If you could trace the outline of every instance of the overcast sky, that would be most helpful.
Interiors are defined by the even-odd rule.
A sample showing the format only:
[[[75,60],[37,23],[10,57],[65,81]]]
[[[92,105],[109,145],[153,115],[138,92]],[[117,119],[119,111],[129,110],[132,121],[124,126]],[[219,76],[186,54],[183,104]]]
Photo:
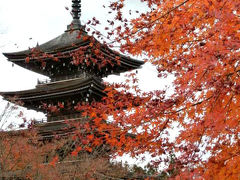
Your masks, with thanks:
[[[52,39],[66,31],[67,25],[71,23],[72,18],[69,11],[64,7],[68,7],[71,11],[71,0],[0,0],[0,92],[7,91],[14,91],[34,88],[37,83],[37,78],[44,79],[45,77],[27,70],[19,67],[16,65],[13,67],[2,54],[4,52],[14,52],[27,49],[36,46],[37,43],[41,44]],[[139,85],[142,90],[147,91],[158,89],[162,89],[166,86],[170,85],[173,79],[172,77],[164,80],[157,78],[157,72],[155,68],[149,64],[145,64],[142,69],[138,71],[138,77],[140,81]],[[104,21],[110,16],[102,6],[103,4],[107,4],[108,0],[82,0],[82,15],[81,20],[83,25],[84,24],[93,17],[97,17],[103,25],[97,29],[104,33]],[[125,9],[125,16],[130,9],[141,11],[144,11],[148,8],[143,4],[139,4],[138,0],[129,0]],[[43,118],[44,114],[24,110],[25,114],[28,118]],[[123,75],[119,76],[110,76],[107,80],[111,82],[116,81],[120,81],[123,79]],[[0,116],[2,112],[6,104],[7,103],[0,98]],[[11,117],[11,121],[17,122],[19,124],[21,120],[18,118]],[[133,158],[131,163],[136,163]],[[131,157],[127,157],[128,161]]]
[[[1,54],[4,52],[13,52],[27,49],[36,46],[37,43],[41,44],[52,39],[61,34],[66,30],[67,25],[71,23],[72,18],[69,11],[65,9],[68,7],[71,11],[71,0],[0,0],[0,76],[0,92],[7,91],[13,91],[29,89],[35,87],[38,78],[44,79],[45,77],[22,68],[16,65],[14,66]],[[83,25],[84,24],[93,17],[97,17],[102,24],[98,29],[103,33],[105,27],[104,23],[109,15],[107,11],[103,8],[103,4],[107,5],[109,0],[82,0],[82,15],[81,20]],[[141,70],[139,70],[140,88],[146,91],[157,89],[161,89],[168,84],[173,79],[163,80],[157,78],[157,73],[155,68],[149,64],[145,64]],[[125,10],[125,15],[131,9],[142,11],[147,9],[146,5],[138,2],[140,0],[128,0]],[[112,76],[107,80],[112,81],[119,81],[124,78],[121,76]]]

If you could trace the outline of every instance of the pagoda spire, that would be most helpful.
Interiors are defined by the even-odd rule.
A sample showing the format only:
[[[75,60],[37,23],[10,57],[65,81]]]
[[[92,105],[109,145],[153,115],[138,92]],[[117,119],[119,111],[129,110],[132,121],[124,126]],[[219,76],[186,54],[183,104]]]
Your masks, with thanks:
[[[67,31],[72,30],[83,29],[83,25],[82,27],[80,20],[81,14],[81,0],[72,0],[72,10],[71,12],[73,19],[70,25],[67,26]]]
[[[81,0],[72,0],[72,11],[73,19],[79,19],[80,21],[81,11]]]

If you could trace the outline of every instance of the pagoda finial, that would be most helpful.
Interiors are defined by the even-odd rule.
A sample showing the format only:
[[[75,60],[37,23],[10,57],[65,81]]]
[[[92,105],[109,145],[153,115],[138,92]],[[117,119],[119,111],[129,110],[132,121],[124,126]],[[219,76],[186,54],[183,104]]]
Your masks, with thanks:
[[[69,26],[68,24],[67,31],[72,30],[83,29],[83,26],[81,26],[80,18],[81,14],[81,0],[72,0],[72,13],[73,19],[71,24]]]
[[[81,0],[72,0],[72,11],[73,19],[80,19],[81,13]]]

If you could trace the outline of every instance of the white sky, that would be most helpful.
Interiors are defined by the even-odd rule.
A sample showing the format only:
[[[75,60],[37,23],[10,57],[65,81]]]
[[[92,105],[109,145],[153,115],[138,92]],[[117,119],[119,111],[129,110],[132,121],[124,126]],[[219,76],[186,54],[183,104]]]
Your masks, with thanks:
[[[70,24],[72,19],[69,11],[64,8],[68,6],[71,11],[71,0],[0,0],[0,92],[7,91],[14,91],[34,88],[37,83],[37,78],[46,78],[40,75],[19,67],[16,65],[12,68],[12,63],[8,62],[6,58],[1,54],[4,52],[13,52],[27,49],[36,46],[37,42],[40,44],[52,39],[61,34],[65,31],[68,24]],[[141,89],[148,91],[158,89],[163,89],[166,85],[169,86],[174,78],[169,78],[164,80],[157,78],[157,72],[155,68],[149,64],[145,64],[138,72],[138,77],[140,81],[139,85]],[[90,19],[95,16],[103,23],[99,30],[104,34],[104,23],[109,15],[106,10],[101,5],[108,2],[107,0],[82,0],[82,15],[81,20],[83,25]],[[128,0],[127,7],[133,9],[141,11],[145,11],[147,7],[138,3],[139,0]],[[24,110],[28,118],[44,118],[43,114]],[[108,79],[110,82],[123,80],[123,75],[119,76],[112,76]],[[0,115],[3,108],[6,103],[0,98]],[[11,121],[17,121],[17,119],[12,116]],[[126,9],[126,15],[129,9]]]
[[[61,34],[65,31],[68,24],[70,24],[72,18],[69,11],[64,8],[68,6],[71,11],[71,0],[43,0],[39,1],[35,0],[0,0],[0,79],[0,92],[5,91],[13,91],[34,88],[37,82],[37,78],[45,78],[45,77],[22,68],[16,65],[12,68],[12,63],[8,62],[6,58],[1,54],[4,52],[13,52],[27,49],[36,46],[37,42],[40,44],[52,39]],[[110,16],[102,6],[104,3],[107,4],[108,0],[82,0],[82,15],[81,20],[83,24],[93,17],[97,17],[103,25],[101,26],[99,30],[104,33],[104,22],[106,21],[106,17]],[[148,64],[147,63],[139,72],[140,85],[141,89],[148,91],[150,90],[163,88],[165,85],[169,85],[169,79],[164,81],[157,78],[157,73],[154,67]],[[128,8],[135,9],[135,10],[144,11],[147,7],[141,4],[137,3],[140,0],[129,0],[127,4],[126,12],[128,12]],[[115,81],[123,78],[119,77],[114,78],[111,76],[110,80]]]

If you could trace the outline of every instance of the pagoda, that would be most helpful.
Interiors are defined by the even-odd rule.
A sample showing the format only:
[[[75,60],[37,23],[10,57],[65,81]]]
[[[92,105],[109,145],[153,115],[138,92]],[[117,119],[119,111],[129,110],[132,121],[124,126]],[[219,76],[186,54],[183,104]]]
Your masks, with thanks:
[[[35,88],[29,90],[10,92],[2,92],[1,95],[7,100],[21,101],[24,107],[45,113],[47,116],[47,123],[52,126],[57,126],[57,122],[68,119],[73,119],[77,117],[74,107],[80,102],[84,102],[101,101],[102,97],[105,95],[103,91],[105,87],[102,78],[112,74],[117,74],[139,68],[144,62],[124,56],[117,52],[112,50],[105,45],[100,43],[92,36],[88,35],[80,21],[81,11],[81,0],[72,0],[72,13],[73,19],[70,25],[67,26],[67,30],[59,36],[41,45],[38,45],[34,48],[19,52],[3,53],[6,58],[11,62],[22,67],[43,75],[49,77],[49,80],[43,81],[39,81]],[[50,107],[58,106],[59,104],[63,107],[58,113],[54,113]]]

